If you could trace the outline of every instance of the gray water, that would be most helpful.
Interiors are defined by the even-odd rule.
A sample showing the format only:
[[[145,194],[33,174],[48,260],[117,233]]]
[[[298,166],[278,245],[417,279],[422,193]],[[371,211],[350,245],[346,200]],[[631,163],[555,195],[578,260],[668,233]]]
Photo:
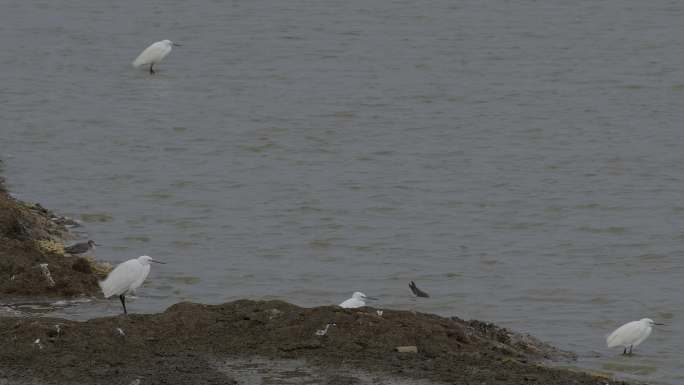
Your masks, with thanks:
[[[157,312],[180,300],[219,303],[240,298],[276,298],[307,306],[339,303],[357,289],[381,298],[380,307],[402,308],[493,321],[579,353],[579,366],[630,378],[676,384],[684,381],[680,350],[684,343],[684,268],[684,156],[682,151],[684,107],[683,3],[669,1],[359,1],[65,1],[4,1],[0,15],[0,157],[13,194],[84,221],[81,235],[103,243],[96,256],[116,263],[146,253],[169,264],[153,267],[149,280],[129,306],[132,312]],[[605,347],[604,336],[621,323],[644,317],[666,322],[627,360]],[[148,43],[170,38],[182,44],[165,59],[153,77],[129,64]],[[120,312],[119,302],[98,300],[50,313],[79,319]],[[406,285],[412,279],[433,298],[414,301]]]

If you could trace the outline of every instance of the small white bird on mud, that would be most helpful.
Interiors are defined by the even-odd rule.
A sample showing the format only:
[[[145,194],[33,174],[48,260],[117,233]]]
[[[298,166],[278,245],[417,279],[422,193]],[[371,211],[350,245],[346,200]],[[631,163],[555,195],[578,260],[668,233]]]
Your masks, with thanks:
[[[315,334],[318,336],[325,336],[327,333],[330,326],[335,326],[337,325],[333,322],[326,324],[325,328],[323,329],[317,330]]]
[[[377,300],[377,298],[371,297],[366,296],[363,292],[354,292],[351,298],[348,299],[341,303],[339,306],[343,308],[357,308],[361,307],[366,306],[366,300]]]
[[[150,271],[150,262],[164,264],[164,262],[157,261],[148,256],[144,255],[137,258],[131,259],[120,264],[113,269],[104,281],[98,282],[106,299],[114,295],[118,295],[123,306],[124,314],[128,314],[125,303],[125,295],[133,292],[144,282]]]
[[[181,45],[168,40],[164,40],[153,43],[140,53],[140,55],[133,61],[132,65],[137,68],[142,66],[149,65],[149,70],[150,74],[155,74],[153,67],[156,64],[162,61],[172,50],[173,46],[179,46]]]
[[[614,331],[606,338],[607,346],[610,348],[620,346],[624,347],[623,355],[632,355],[632,349],[640,344],[651,334],[653,325],[665,325],[661,323],[656,323],[652,320],[648,318],[644,318],[638,321],[634,321],[624,324]]]

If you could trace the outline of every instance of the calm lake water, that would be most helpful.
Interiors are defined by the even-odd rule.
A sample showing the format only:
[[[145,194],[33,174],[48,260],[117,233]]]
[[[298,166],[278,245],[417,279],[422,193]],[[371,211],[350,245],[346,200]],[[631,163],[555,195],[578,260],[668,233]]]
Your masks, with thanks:
[[[180,300],[217,303],[243,298],[276,298],[307,306],[339,303],[357,289],[381,298],[378,305],[486,320],[529,333],[580,355],[578,366],[642,380],[676,384],[684,382],[681,349],[684,344],[684,150],[684,70],[683,3],[671,1],[388,1],[130,1],[4,1],[0,15],[0,153],[11,190],[18,196],[84,221],[81,235],[102,243],[95,255],[115,263],[147,253],[169,264],[153,267],[149,280],[129,306],[132,312],[157,312]],[[665,323],[627,360],[605,347],[604,336],[621,323],[648,316]],[[165,38],[181,43],[151,76],[129,64],[146,45]],[[79,319],[120,312],[119,302],[98,300],[49,313]],[[413,279],[433,297],[419,301],[412,299],[406,283]]]

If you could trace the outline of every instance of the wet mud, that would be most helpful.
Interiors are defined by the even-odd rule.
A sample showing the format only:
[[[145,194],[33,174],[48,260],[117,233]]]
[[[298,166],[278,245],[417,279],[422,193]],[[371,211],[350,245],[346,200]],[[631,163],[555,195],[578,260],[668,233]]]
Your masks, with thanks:
[[[542,365],[543,360],[572,360],[572,355],[542,343],[530,336],[518,334],[491,324],[405,311],[384,310],[380,316],[374,308],[344,309],[334,306],[303,308],[280,301],[258,301],[243,300],[219,305],[181,303],[174,305],[161,314],[107,317],[81,322],[46,318],[0,317],[0,383],[79,384],[187,384],[280,383],[364,384],[377,383],[524,384],[585,384],[590,385],[625,384],[601,377]],[[397,347],[412,347],[403,353]]]
[[[37,204],[26,203],[13,198],[5,189],[3,182],[0,178],[0,295],[16,297],[40,296],[45,297],[72,297],[84,295],[95,295],[99,289],[97,284],[98,273],[103,268],[91,259],[64,254],[63,240],[71,237],[65,225],[69,219],[57,215]]]
[[[159,314],[135,315],[98,318],[82,322],[28,315],[10,306],[0,307],[0,384],[113,384],[133,385],[162,384],[188,385],[215,384],[495,384],[615,385],[624,383],[580,372],[546,366],[541,363],[548,360],[572,362],[574,354],[556,349],[530,336],[513,332],[489,323],[441,317],[429,314],[385,309],[381,313],[372,308],[344,309],[334,306],[303,308],[280,301],[258,301],[243,300],[219,305],[179,303]],[[10,197],[0,181],[0,300],[10,298],[64,298],[101,296],[97,283],[107,268],[94,260],[63,254],[63,239],[68,238],[67,220],[36,204],[28,204]]]

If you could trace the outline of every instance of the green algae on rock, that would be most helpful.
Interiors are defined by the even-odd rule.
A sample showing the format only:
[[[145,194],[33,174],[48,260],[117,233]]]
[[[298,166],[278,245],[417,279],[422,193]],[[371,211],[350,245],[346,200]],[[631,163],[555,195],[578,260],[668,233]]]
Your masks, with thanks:
[[[13,198],[4,187],[3,180],[0,179],[0,295],[18,296],[69,297],[81,295],[94,295],[98,293],[97,276],[93,271],[94,263],[79,257],[64,257],[62,240],[70,236],[65,226],[54,219],[58,217],[38,204],[29,204]]]

